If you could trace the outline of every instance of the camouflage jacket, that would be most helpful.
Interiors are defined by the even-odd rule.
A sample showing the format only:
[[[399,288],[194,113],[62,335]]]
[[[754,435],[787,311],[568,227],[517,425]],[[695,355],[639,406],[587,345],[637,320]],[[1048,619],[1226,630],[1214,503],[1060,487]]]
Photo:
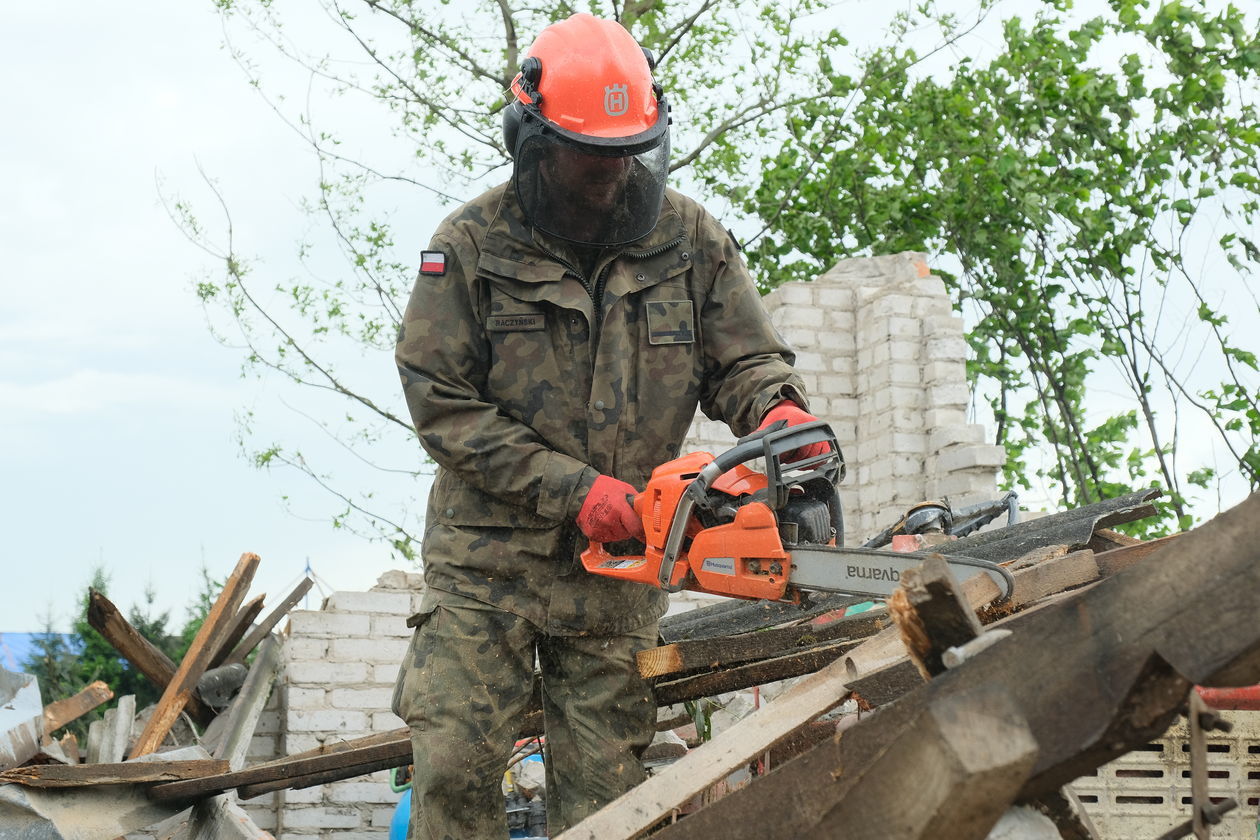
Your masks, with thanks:
[[[601,472],[642,487],[654,468],[677,455],[697,409],[728,424],[738,436],[753,431],[767,408],[784,395],[804,403],[802,382],[791,367],[794,355],[772,326],[737,248],[725,230],[694,201],[669,190],[656,229],[634,244],[601,251],[588,281],[572,248],[526,226],[511,186],[501,185],[460,208],[439,225],[429,249],[445,254],[442,274],[420,273],[404,316],[396,356],[409,409],[422,445],[439,466],[428,504],[422,555],[427,585],[514,612],[553,634],[619,633],[640,627],[664,613],[665,597],[655,589],[587,574],[576,558],[587,542],[573,523],[587,491]]]

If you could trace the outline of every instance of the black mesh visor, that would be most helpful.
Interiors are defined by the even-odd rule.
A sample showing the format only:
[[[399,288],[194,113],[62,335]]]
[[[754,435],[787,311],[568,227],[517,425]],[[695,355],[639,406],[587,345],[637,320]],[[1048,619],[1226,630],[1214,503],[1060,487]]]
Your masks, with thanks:
[[[537,134],[522,139],[515,160],[514,177],[517,194],[527,221],[544,232],[577,243],[607,246],[625,244],[643,237],[654,228],[660,212],[668,169],[669,145],[667,132],[656,147],[639,154],[627,156],[606,156],[583,151],[551,135]]]

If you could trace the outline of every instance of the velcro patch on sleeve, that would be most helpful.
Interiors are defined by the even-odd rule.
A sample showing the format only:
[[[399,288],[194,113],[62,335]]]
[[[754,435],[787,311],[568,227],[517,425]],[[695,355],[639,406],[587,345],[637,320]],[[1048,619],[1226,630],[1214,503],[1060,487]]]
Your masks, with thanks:
[[[446,272],[446,254],[442,251],[422,251],[421,256],[420,273],[427,275],[444,275]]]

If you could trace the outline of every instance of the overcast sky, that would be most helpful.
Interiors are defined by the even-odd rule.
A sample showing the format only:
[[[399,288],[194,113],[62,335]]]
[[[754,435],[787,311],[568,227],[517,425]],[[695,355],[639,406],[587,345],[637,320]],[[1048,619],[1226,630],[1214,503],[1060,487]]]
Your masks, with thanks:
[[[198,165],[217,178],[253,240],[290,254],[304,224],[294,208],[316,178],[313,167],[221,47],[223,33],[210,3],[133,2],[120,5],[88,2],[8,4],[0,31],[0,63],[7,81],[0,91],[0,177],[5,199],[0,205],[0,561],[0,633],[38,630],[46,615],[65,628],[95,564],[103,564],[111,578],[110,595],[126,610],[151,585],[177,627],[197,590],[202,561],[214,577],[224,578],[245,550],[263,558],[252,592],[279,599],[308,564],[334,589],[367,588],[392,564],[385,548],[291,515],[279,499],[313,492],[298,476],[255,470],[236,454],[234,413],[256,401],[265,383],[239,377],[239,354],[213,342],[191,284],[215,266],[180,234],[160,204],[157,178],[178,191],[199,184]],[[389,357],[380,359],[381,376],[395,377]]]
[[[56,4],[8,4],[0,31],[0,64],[7,82],[0,91],[0,177],[5,199],[0,205],[0,520],[0,632],[35,631],[48,619],[67,628],[94,565],[101,564],[111,577],[110,595],[126,610],[151,586],[177,627],[200,586],[199,568],[222,579],[245,550],[263,558],[252,592],[277,600],[298,580],[307,564],[332,589],[363,589],[394,564],[386,548],[328,527],[328,502],[300,475],[255,470],[239,456],[234,414],[264,401],[269,383],[239,376],[240,354],[212,340],[192,285],[218,268],[179,233],[159,201],[159,181],[168,193],[195,191],[205,170],[230,200],[245,250],[265,261],[290,258],[307,225],[297,208],[317,178],[313,162],[252,89],[222,46],[223,34],[211,3],[137,0],[119,5],[75,0]],[[414,239],[399,246],[418,253],[444,208],[412,206]],[[397,388],[391,359],[363,360],[385,388]],[[853,13],[885,12],[886,2],[854,0]],[[424,497],[420,484],[387,491]],[[279,60],[260,50],[254,57],[263,63]]]

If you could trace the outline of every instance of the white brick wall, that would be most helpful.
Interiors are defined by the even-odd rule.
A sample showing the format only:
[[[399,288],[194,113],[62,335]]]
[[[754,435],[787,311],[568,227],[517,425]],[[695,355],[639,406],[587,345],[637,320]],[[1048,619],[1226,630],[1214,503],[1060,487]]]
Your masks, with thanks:
[[[1003,458],[1000,448],[985,444],[984,428],[965,422],[970,393],[965,380],[966,345],[962,320],[953,313],[943,280],[930,274],[923,254],[904,254],[842,261],[814,282],[785,284],[764,298],[771,319],[797,351],[797,367],[807,379],[812,411],[833,424],[849,466],[849,476],[841,489],[848,530],[847,544],[859,544],[894,521],[910,504],[947,495],[959,506],[996,495],[996,474]],[[723,425],[698,417],[683,451],[722,451],[734,441]]]
[[[424,583],[418,574],[395,571],[382,575],[376,587],[366,592],[335,592],[326,598],[321,609],[290,613],[280,690],[274,694],[270,740],[251,762],[309,750],[336,741],[399,728],[404,724],[390,709],[394,683],[411,634],[405,619],[418,609]],[[341,840],[386,840],[394,806],[401,797],[390,790],[387,773],[383,771],[351,780],[280,793],[267,802],[245,804],[258,824],[266,823],[280,840],[308,840],[314,837],[335,837]]]

